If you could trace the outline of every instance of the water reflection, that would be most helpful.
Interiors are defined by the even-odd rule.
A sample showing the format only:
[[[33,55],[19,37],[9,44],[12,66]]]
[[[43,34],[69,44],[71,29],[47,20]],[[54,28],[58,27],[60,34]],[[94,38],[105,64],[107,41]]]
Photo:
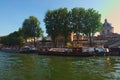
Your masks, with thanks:
[[[116,80],[120,79],[120,57],[89,57],[85,58],[75,57],[64,57],[46,56],[35,55],[21,54],[13,54],[9,53],[9,54],[1,52],[0,53],[0,80]]]

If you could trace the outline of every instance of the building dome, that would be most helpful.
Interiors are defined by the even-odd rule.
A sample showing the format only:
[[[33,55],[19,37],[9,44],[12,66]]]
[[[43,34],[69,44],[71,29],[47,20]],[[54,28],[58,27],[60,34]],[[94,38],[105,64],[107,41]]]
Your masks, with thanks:
[[[110,22],[109,24],[106,18],[105,21],[103,24],[103,28],[100,33],[100,35],[111,35],[113,33],[113,29],[115,29],[111,26]]]
[[[107,19],[105,19],[103,26],[104,27],[112,27],[111,24],[107,22]]]

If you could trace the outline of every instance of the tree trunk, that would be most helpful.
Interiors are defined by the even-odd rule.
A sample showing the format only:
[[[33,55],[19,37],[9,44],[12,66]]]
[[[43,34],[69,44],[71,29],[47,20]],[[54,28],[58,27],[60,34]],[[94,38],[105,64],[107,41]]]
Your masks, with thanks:
[[[27,43],[27,38],[23,38],[25,39],[25,43]]]
[[[93,37],[89,36],[89,46],[92,47],[93,46],[92,43],[92,38]]]
[[[55,39],[53,42],[54,44],[55,49],[57,45],[57,41]]]
[[[77,45],[79,42],[79,36],[78,32],[76,36],[77,38]]]
[[[76,47],[78,47],[79,41],[79,35],[80,34],[76,33],[77,43],[76,42]]]
[[[64,43],[65,48],[68,40],[66,35],[64,38],[64,40],[65,38]]]

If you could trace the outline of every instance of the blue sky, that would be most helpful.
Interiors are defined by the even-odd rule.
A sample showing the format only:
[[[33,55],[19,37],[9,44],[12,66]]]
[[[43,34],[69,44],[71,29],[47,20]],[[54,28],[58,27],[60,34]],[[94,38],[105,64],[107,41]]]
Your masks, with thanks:
[[[99,11],[100,14],[102,14],[102,21],[101,19],[102,23],[104,19],[107,18],[108,18],[108,21],[114,25],[116,29],[115,28],[115,32],[119,32],[118,29],[119,25],[120,27],[119,20],[120,22],[119,17],[120,17],[118,13],[120,12],[119,6],[120,0],[0,0],[0,36],[9,34],[10,33],[18,30],[18,28],[22,26],[23,21],[30,16],[36,16],[39,20],[41,24],[42,29],[45,31],[45,26],[43,21],[45,14],[48,11],[46,10],[51,10],[63,7],[69,8],[67,9],[69,10],[75,7],[83,7],[87,9],[90,8],[92,8],[98,11]],[[47,34],[45,33],[44,33],[45,35]]]

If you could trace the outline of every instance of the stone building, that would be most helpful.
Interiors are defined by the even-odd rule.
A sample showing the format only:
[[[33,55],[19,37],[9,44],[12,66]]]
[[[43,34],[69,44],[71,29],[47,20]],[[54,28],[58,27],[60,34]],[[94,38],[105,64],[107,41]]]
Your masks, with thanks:
[[[97,39],[102,40],[107,40],[104,44],[105,48],[107,46],[108,47],[112,47],[110,46],[114,47],[119,46],[120,44],[119,45],[120,41],[120,34],[116,33],[114,33],[114,27],[112,27],[112,26],[107,20],[106,18],[105,21],[103,24],[103,28],[100,32],[100,35],[98,35]],[[114,45],[115,46],[113,46],[113,45]]]
[[[101,39],[110,40],[115,40],[120,38],[120,35],[118,33],[114,33],[114,27],[112,27],[112,26],[107,20],[106,18],[105,21],[103,24],[103,28],[100,32],[100,35],[98,35],[97,39]]]
[[[101,32],[100,31],[100,35],[110,35],[114,33],[114,27],[111,27],[113,26],[109,23],[108,22],[106,18],[105,21],[103,24],[103,28]]]

